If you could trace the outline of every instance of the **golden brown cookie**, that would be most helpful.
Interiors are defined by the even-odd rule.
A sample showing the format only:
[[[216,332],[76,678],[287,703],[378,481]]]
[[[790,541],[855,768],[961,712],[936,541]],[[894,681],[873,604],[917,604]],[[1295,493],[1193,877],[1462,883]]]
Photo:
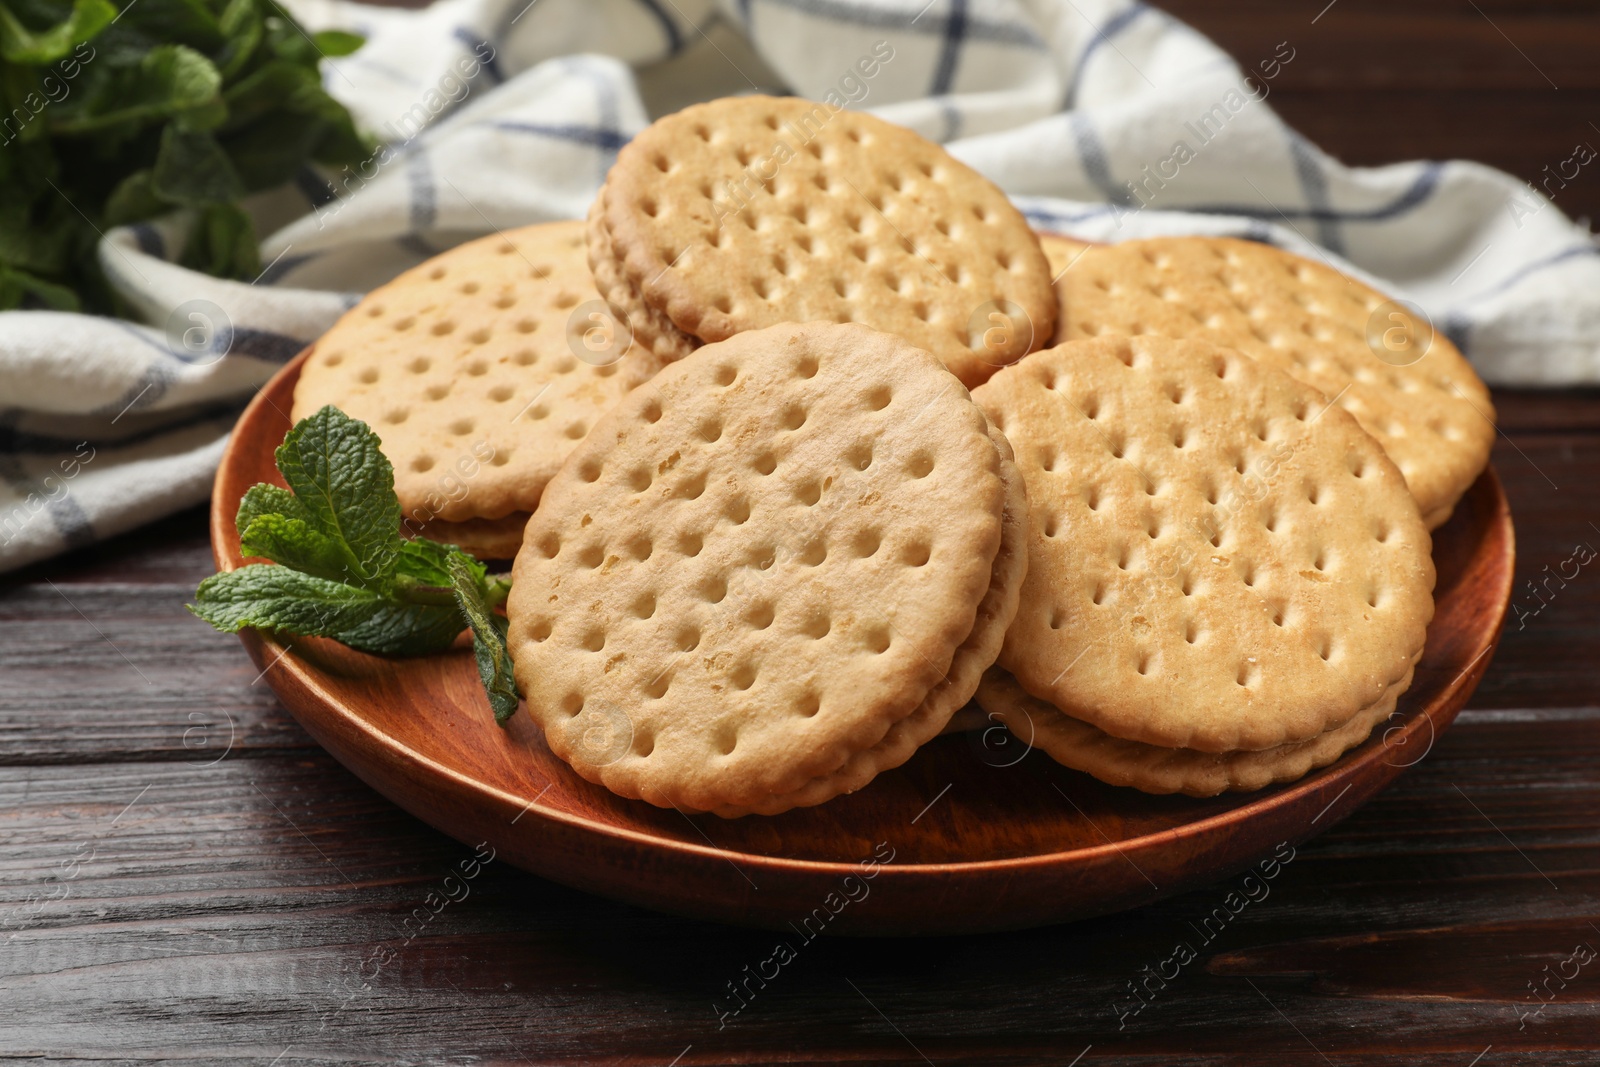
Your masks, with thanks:
[[[417,526],[414,535],[453,545],[481,560],[512,560],[522,545],[525,526],[529,516],[529,512],[515,512],[497,519],[469,519],[450,522],[439,518]]]
[[[1021,476],[1014,464],[1012,449],[1002,434],[990,428],[989,434],[1001,456],[1000,474],[1005,487],[1000,544],[987,591],[979,605],[973,629],[956,651],[949,669],[913,712],[893,725],[879,743],[852,756],[839,770],[818,778],[789,793],[767,798],[754,806],[716,808],[716,813],[727,818],[750,813],[772,814],[798,807],[810,806],[862,788],[883,771],[904,764],[924,743],[943,733],[972,698],[986,668],[994,663],[1016,611],[1027,560],[1028,503]]]
[[[514,566],[509,639],[518,683],[553,752],[585,777],[625,796],[686,810],[750,809],[837,771],[923,705],[975,628],[980,604],[993,580],[1006,490],[988,425],[959,382],[926,353],[893,336],[850,324],[783,324],[703,347],[659,373],[606,415],[548,486]]]
[[[587,256],[597,289],[610,308],[615,320],[626,323],[641,357],[629,363],[628,370],[635,372],[630,378],[630,385],[637,385],[667,364],[683,358],[699,346],[700,340],[680,331],[664,313],[650,306],[628,282],[617,261],[603,251],[610,248],[609,233],[600,210],[601,198],[597,197],[591,207],[586,225]]]
[[[1318,392],[1235,351],[1202,342],[1143,336],[1068,342],[1003,371],[973,394],[1013,445],[1031,499],[1032,535],[1022,601],[999,661],[1028,692],[1118,738],[1209,752],[1265,749],[1314,737],[1371,707],[1410,670],[1421,650],[1433,608],[1430,539],[1399,472],[1373,439]]]
[[[1072,269],[1087,251],[1097,245],[1052,233],[1042,233],[1038,234],[1041,247],[1047,257],[1053,282],[1058,288],[1058,296],[1062,277],[1068,270]],[[1057,320],[1058,332],[1066,317],[1060,311],[1058,306]]]
[[[649,354],[627,351],[626,335],[616,337],[587,267],[582,222],[561,222],[536,225],[468,242],[420,265],[370,293],[318,340],[296,386],[291,418],[297,420],[329,403],[373,426],[395,468],[396,489],[409,532],[462,542],[462,548],[501,551],[518,517],[534,508],[547,481],[600,415],[625,395],[631,367]]]
[[[590,261],[608,298],[664,362],[681,356],[695,344],[786,321],[858,322],[896,334],[935,355],[969,386],[1044,344],[1053,330],[1056,304],[1044,255],[1026,221],[998,188],[927,139],[876,118],[797,98],[753,96],[712,100],[658,120],[622,149],[601,191],[591,231]]]
[[[1258,790],[1272,784],[1292,781],[1328,764],[1366,740],[1372,730],[1392,715],[1400,695],[1410,686],[1411,673],[1389,688],[1375,705],[1359,712],[1347,722],[1304,741],[1256,751],[1212,753],[1180,748],[1164,748],[1114,737],[1085,722],[1066,715],[1048,703],[1030,696],[1004,669],[991,668],[979,688],[979,702],[1023,742],[1040,749],[1060,763],[1112,785],[1129,787],[1156,794],[1180,793],[1199,797]]]
[[[1063,312],[1057,340],[1072,340],[1109,333],[1196,338],[1235,348],[1324,392],[1377,439],[1405,476],[1430,529],[1442,524],[1487,463],[1494,436],[1494,413],[1488,390],[1452,343],[1398,303],[1328,266],[1260,243],[1224,238],[1187,237],[1140,240],[1092,248],[1057,280]]]

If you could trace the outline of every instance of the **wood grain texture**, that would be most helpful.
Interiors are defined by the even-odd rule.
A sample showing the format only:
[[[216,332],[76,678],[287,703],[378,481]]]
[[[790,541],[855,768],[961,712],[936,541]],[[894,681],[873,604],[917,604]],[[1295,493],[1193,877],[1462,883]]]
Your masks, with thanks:
[[[180,610],[185,593],[212,568],[202,515],[198,510],[0,582],[0,670],[6,762],[0,777],[0,1054],[88,1061],[385,1062],[667,1063],[691,1045],[680,1064],[885,1062],[1066,1063],[1092,1044],[1082,1063],[1325,1063],[1307,1039],[1334,1063],[1463,1065],[1492,1044],[1484,1063],[1592,1063],[1600,1019],[1588,970],[1521,1031],[1519,1015],[1533,1008],[1527,988],[1600,922],[1600,688],[1591,667],[1600,651],[1600,586],[1587,568],[1519,632],[1513,621],[1474,702],[1423,762],[1341,825],[1302,848],[1269,888],[1204,945],[1193,931],[1241,883],[1233,879],[1116,916],[1018,934],[885,942],[827,939],[796,945],[797,958],[723,1026],[716,1010],[736,1007],[726,987],[772,956],[773,935],[651,914],[548,883],[495,861],[424,926],[414,914],[472,852],[387,803],[320,751],[273,701],[240,720],[234,748],[223,761],[183,745],[190,708],[252,708],[262,690],[232,638],[214,634]],[[1494,458],[1520,523],[1519,583],[1567,555],[1600,511],[1587,487],[1600,479],[1600,396],[1503,391],[1495,397],[1511,428]],[[1124,1026],[1130,983],[1189,938],[1199,955]],[[183,702],[149,702],[134,664]],[[45,607],[52,583],[85,611]],[[103,695],[93,709],[78,694],[86,685]],[[158,649],[190,649],[155,666]],[[41,669],[52,647],[63,667]]]
[[[1269,102],[1288,123],[1321,149],[1350,164],[1375,165],[1415,159],[1472,159],[1504,169],[1527,182],[1538,184],[1582,142],[1600,148],[1600,117],[1600,66],[1592,61],[1597,22],[1595,6],[1582,0],[1474,0],[1296,0],[1292,4],[1276,0],[1171,0],[1159,6],[1209,36],[1250,70],[1287,42],[1296,54],[1271,83]],[[1600,216],[1600,168],[1585,167],[1564,187],[1551,185],[1556,205],[1571,218]]]

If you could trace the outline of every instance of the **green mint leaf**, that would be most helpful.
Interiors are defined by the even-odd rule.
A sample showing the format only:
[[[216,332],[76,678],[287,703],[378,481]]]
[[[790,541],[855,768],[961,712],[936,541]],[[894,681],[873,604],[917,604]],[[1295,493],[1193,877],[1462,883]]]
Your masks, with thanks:
[[[127,175],[111,192],[105,206],[105,222],[112,226],[122,225],[154,217],[170,209],[170,205],[156,194],[153,186],[152,173],[149,169],[142,169]]]
[[[379,437],[363,423],[328,405],[293,427],[276,453],[277,466],[311,522],[323,534],[348,547],[353,567],[348,580],[371,586],[382,585],[392,572],[403,542],[399,533],[401,510],[394,489],[393,468],[381,450]]]
[[[306,520],[275,514],[268,514],[255,517],[240,534],[240,550],[243,555],[267,559],[307,574],[341,582],[347,577],[350,560],[344,546],[334,541],[314,528]]]
[[[14,16],[7,5],[0,3],[0,58],[9,63],[40,66],[54,63],[66,56],[75,44],[89,40],[117,18],[117,9],[107,0],[75,0],[70,13],[64,20],[43,31],[31,31]]]
[[[516,711],[520,696],[515,681],[506,637],[508,624],[506,618],[493,612],[483,577],[483,568],[463,553],[453,552],[447,561],[457,600],[473,632],[475,659],[496,723],[504,726]]]
[[[252,221],[247,213],[233,203],[206,204],[198,213],[183,250],[180,261],[183,265],[215,276],[246,280],[255,278],[260,272],[259,249]]]
[[[132,131],[142,123],[188,112],[197,112],[210,108],[221,92],[221,75],[209,60],[193,49],[179,44],[162,44],[150,49],[129,74],[129,78],[120,80],[109,89],[114,95],[104,110],[81,111],[52,123],[52,134],[80,135],[115,127]],[[85,70],[95,70],[91,63]]]
[[[118,29],[131,28],[147,37],[179,42],[207,54],[219,47],[223,41],[213,0],[120,0],[124,16],[119,20]]]
[[[0,309],[33,305],[44,309],[74,312],[81,310],[76,294],[70,289],[46,281],[26,271],[0,263]]]
[[[315,69],[278,60],[269,60],[228,86],[224,94],[230,117],[228,127],[242,126],[274,112],[314,113],[322,107],[321,100],[325,95]]]
[[[236,517],[236,529],[242,535],[254,519],[262,515],[274,514],[311,522],[310,514],[292,493],[282,488],[264,483],[259,483],[249,489],[241,500]]]
[[[405,605],[386,602],[361,625],[341,632],[326,635],[359,650],[387,656],[407,657],[434,654],[448,650],[464,628],[460,611],[453,605]]]
[[[260,45],[263,35],[263,22],[255,0],[229,0],[218,21],[219,30],[226,39],[226,43],[213,57],[214,62],[225,80],[231,80],[243,72]]]
[[[176,123],[164,127],[152,174],[152,189],[157,196],[172,203],[188,206],[223,204],[237,199],[245,193],[243,183],[223,149],[212,135],[206,132],[180,129]],[[207,223],[203,216],[197,223],[196,230],[204,233]]]
[[[323,135],[326,123],[308,116],[284,111],[265,115],[245,127],[220,135],[219,141],[227,152],[246,189],[253,192],[272,188],[292,180]]]
[[[454,578],[449,567],[451,557],[460,553],[454,546],[439,543],[423,538],[415,538],[404,542],[396,558],[395,573],[425,586],[448,589],[454,587]],[[470,557],[466,558],[476,580],[482,581],[486,572],[482,564]]]
[[[408,656],[435,653],[448,649],[463,628],[460,611],[453,605],[419,605],[398,603],[369,590],[305,574],[283,565],[253,564],[208,578],[200,584],[191,611],[220,631],[236,632],[245,626],[301,636],[320,636],[335,639],[357,650],[384,655]]]
[[[348,55],[359,49],[365,42],[365,38],[357,34],[338,30],[326,30],[314,34],[312,38],[318,51],[325,57],[333,58]]]

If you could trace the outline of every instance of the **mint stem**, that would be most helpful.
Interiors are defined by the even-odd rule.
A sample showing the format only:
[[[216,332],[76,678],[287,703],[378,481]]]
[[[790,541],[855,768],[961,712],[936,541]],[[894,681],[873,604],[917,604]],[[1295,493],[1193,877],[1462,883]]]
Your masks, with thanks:
[[[393,579],[395,596],[406,603],[435,606],[453,605],[457,603],[454,592],[451,588],[430,585],[404,575],[396,575]],[[509,575],[488,578],[485,583],[486,600],[489,607],[497,607],[503,604],[507,598],[511,585],[511,579]]]
[[[434,606],[453,606],[457,603],[454,591],[450,588],[430,585],[405,575],[395,575],[392,580],[396,598],[406,603]]]

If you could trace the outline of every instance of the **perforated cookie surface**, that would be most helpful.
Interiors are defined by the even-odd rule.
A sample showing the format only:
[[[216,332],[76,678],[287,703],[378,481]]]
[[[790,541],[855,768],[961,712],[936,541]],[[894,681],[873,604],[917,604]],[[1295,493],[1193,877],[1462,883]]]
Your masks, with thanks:
[[[1030,560],[1020,606],[999,661],[1031,693],[1119,738],[1212,752],[1268,748],[1313,737],[1370,707],[1411,668],[1432,615],[1430,539],[1402,478],[1374,440],[1315,390],[1233,351],[1197,341],[1109,337],[1058,345],[1002,372],[973,394],[1012,443],[1028,490],[1032,520]]]
[[[1361,711],[1345,723],[1305,741],[1252,752],[1209,753],[1179,748],[1164,748],[1116,738],[1029,695],[1008,672],[995,667],[986,674],[979,689],[979,701],[1025,743],[1041,749],[1058,762],[1110,784],[1157,794],[1181,793],[1203,797],[1258,790],[1272,784],[1296,780],[1315,769],[1326,766],[1367,739],[1372,730],[1393,714],[1400,695],[1410,686],[1411,673],[1387,690],[1375,705]]]
[[[664,370],[609,413],[551,482],[517,559],[508,610],[517,681],[552,750],[584,776],[624,795],[691,810],[749,807],[839,769],[921,704],[973,630],[1000,543],[1003,494],[999,457],[982,414],[954,378],[927,354],[892,336],[850,325],[786,324],[709,345]]]
[[[789,793],[768,797],[754,806],[717,808],[715,813],[728,818],[751,813],[774,814],[796,807],[813,805],[864,787],[881,772],[904,764],[923,744],[947,730],[953,716],[972,699],[984,671],[995,661],[1018,606],[1021,584],[1027,563],[1028,506],[1025,489],[1010,446],[1002,434],[991,428],[989,434],[1001,456],[1000,474],[1005,487],[1001,540],[986,593],[979,605],[973,630],[957,649],[947,672],[934,686],[915,711],[894,724],[879,743],[850,757],[839,770],[818,778]]]
[[[619,300],[624,312],[642,303],[662,312],[683,333],[709,342],[783,321],[855,321],[896,334],[933,353],[969,386],[1049,340],[1056,307],[1044,255],[1026,221],[999,189],[929,140],[870,116],[799,99],[751,96],[699,104],[655,122],[623,149],[600,194],[602,217],[591,233],[610,242],[591,251],[597,276],[624,277],[639,297]]]
[[[582,336],[591,326],[582,306],[603,309],[587,268],[582,222],[561,222],[535,225],[463,244],[410,270],[366,296],[316,343],[297,384],[292,417],[297,420],[329,403],[373,426],[395,468],[396,490],[407,518],[425,532],[432,521],[495,520],[534,509],[549,478],[598,417],[626,393],[627,368],[642,355],[592,351]]]
[[[1063,317],[1056,339],[1063,341],[1109,333],[1193,337],[1232,347],[1321,390],[1377,438],[1405,476],[1431,530],[1446,520],[1460,497],[1486,465],[1494,437],[1494,412],[1487,388],[1444,334],[1433,333],[1424,353],[1423,341],[1432,331],[1384,295],[1326,265],[1258,243],[1225,238],[1184,237],[1141,240],[1091,248],[1057,282]]]

